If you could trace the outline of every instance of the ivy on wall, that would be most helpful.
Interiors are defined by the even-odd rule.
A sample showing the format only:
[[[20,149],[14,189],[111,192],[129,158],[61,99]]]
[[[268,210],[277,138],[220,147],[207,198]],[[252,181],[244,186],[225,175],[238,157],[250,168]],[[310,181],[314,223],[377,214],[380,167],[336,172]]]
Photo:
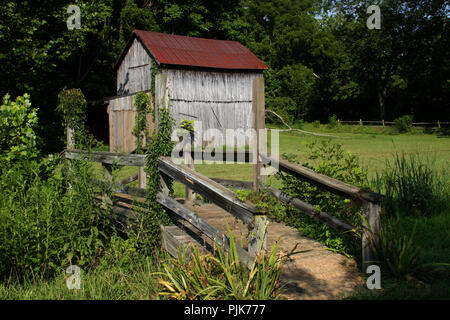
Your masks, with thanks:
[[[72,140],[72,145],[77,149],[82,149],[82,145],[87,146],[87,135],[85,135],[85,129],[87,105],[86,100],[81,90],[77,88],[68,89],[64,88],[60,92],[58,96],[58,105],[56,109],[62,117],[64,126],[73,129]]]
[[[156,199],[157,195],[161,190],[160,172],[158,168],[158,157],[170,155],[173,148],[174,144],[171,140],[172,129],[174,124],[174,120],[171,115],[169,109],[152,103],[151,105],[151,100],[155,101],[155,77],[158,72],[157,64],[153,62],[152,73],[152,79],[151,98],[145,93],[141,92],[136,95],[135,104],[137,114],[135,125],[133,132],[137,139],[137,147],[136,151],[140,153],[145,150],[146,160],[145,171],[147,175],[146,198],[145,206],[147,211],[141,217],[141,227],[146,235],[145,245],[151,251],[157,250],[160,246],[161,238],[160,230],[160,225],[168,225],[172,223],[170,218],[162,206],[157,203]],[[147,117],[150,111],[155,122],[156,120],[156,107],[158,114],[158,129],[150,133],[148,127],[148,119]],[[143,140],[144,136],[146,140],[146,148],[143,147]]]
[[[132,132],[136,139],[136,153],[142,153],[144,140],[149,141],[149,131],[147,117],[148,113],[151,111],[150,100],[149,96],[145,92],[140,92],[136,94],[135,101],[136,114],[135,119],[135,125]]]

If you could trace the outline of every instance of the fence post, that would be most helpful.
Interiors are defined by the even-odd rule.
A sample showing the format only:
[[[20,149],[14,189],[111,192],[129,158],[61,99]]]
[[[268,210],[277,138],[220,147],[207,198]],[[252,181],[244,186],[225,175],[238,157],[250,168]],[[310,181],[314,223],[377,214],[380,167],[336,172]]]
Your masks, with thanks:
[[[374,253],[374,249],[379,243],[379,219],[381,208],[380,202],[378,203],[367,201],[363,201],[363,222],[362,245],[362,265],[363,271],[365,274],[367,267],[374,263],[375,258]]]
[[[185,148],[183,154],[184,154],[184,158],[185,164],[188,168],[195,170],[194,163],[191,153],[192,146],[193,142],[192,135],[185,144]],[[185,197],[186,201],[193,201],[195,198],[194,192],[190,189],[187,187],[185,187]]]
[[[441,128],[439,119],[437,122],[438,128]]]
[[[112,187],[112,181],[113,183],[112,174],[112,165],[108,164],[102,163],[102,167],[104,170],[104,177],[109,187]],[[112,201],[109,197],[108,194],[104,193],[103,196],[103,201],[104,205],[112,205]]]
[[[360,120],[360,126],[364,125],[363,124],[363,122],[361,118]]]
[[[382,119],[382,125],[384,128],[385,124],[384,119]]]
[[[66,146],[67,144],[66,149],[68,150],[72,150],[74,146],[73,140],[74,138],[74,130],[67,125],[66,132],[66,140],[67,138]]]
[[[144,167],[138,167],[138,187],[141,188],[146,188],[146,184],[147,176]]]
[[[262,183],[266,183],[265,175],[260,175],[263,168],[262,161],[260,155],[260,151],[265,153],[267,145],[266,143],[265,126],[265,104],[264,77],[253,78],[252,85],[252,105],[253,125],[253,129],[256,133],[255,140],[252,144],[253,153],[253,189],[258,191]]]
[[[267,239],[266,235],[267,233],[267,227],[269,223],[265,215],[256,215],[255,218],[254,228],[250,232],[248,243],[248,252],[251,257],[255,257],[259,250],[263,249],[264,250],[266,249]]]

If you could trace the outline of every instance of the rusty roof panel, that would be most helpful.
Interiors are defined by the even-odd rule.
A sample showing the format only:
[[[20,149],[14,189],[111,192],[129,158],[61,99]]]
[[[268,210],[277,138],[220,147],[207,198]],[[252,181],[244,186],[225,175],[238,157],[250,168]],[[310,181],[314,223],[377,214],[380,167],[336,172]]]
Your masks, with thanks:
[[[175,35],[139,30],[134,31],[159,64],[172,65],[178,65],[200,67],[224,69],[260,70],[267,69],[267,66],[263,63],[247,48],[238,42],[234,41],[216,40]]]

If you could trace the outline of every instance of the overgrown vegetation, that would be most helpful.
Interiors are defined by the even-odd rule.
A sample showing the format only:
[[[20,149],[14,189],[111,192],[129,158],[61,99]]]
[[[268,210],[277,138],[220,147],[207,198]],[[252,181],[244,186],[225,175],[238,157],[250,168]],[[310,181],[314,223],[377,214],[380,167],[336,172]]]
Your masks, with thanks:
[[[297,160],[295,156],[287,154],[285,156],[289,161],[296,162],[317,172],[347,183],[358,186],[362,188],[367,187],[367,172],[361,167],[357,156],[344,152],[341,145],[328,141],[323,141],[320,143],[312,143],[308,145],[308,161],[301,163]],[[312,205],[319,210],[329,213],[350,224],[358,228],[361,226],[361,207],[349,200],[289,175],[280,172],[279,174],[283,185],[281,190],[291,196],[299,199]],[[289,224],[297,228],[308,237],[318,240],[330,248],[340,252],[358,255],[359,245],[356,241],[347,235],[343,234],[315,219],[300,213],[296,209],[288,207],[286,211],[284,219]]]
[[[377,259],[390,274],[395,277],[404,277],[409,274],[417,274],[420,278],[420,273],[424,271],[424,267],[440,266],[440,262],[450,263],[450,261],[429,261],[425,263],[422,258],[423,248],[422,244],[418,242],[416,233],[418,224],[420,228],[423,222],[430,218],[441,215],[446,216],[450,214],[450,208],[448,200],[450,195],[449,190],[448,179],[444,172],[434,168],[433,161],[428,157],[421,157],[413,155],[396,154],[392,163],[388,162],[385,170],[374,179],[374,184],[380,192],[383,192],[386,196],[383,202],[384,215],[382,218],[380,238],[380,245],[376,252]],[[411,229],[411,221],[415,222]]]
[[[31,107],[30,97],[25,95],[12,101],[6,96],[0,109],[8,129],[1,128],[0,213],[0,298],[103,299],[158,299],[162,298],[213,299],[277,299],[279,271],[284,260],[273,251],[265,257],[261,251],[253,269],[249,270],[238,263],[232,249],[229,255],[218,250],[212,257],[195,252],[191,260],[185,255],[179,262],[159,252],[159,223],[171,223],[165,212],[153,201],[149,200],[145,207],[147,220],[143,220],[139,230],[147,234],[145,242],[138,231],[126,237],[118,236],[110,220],[109,206],[99,206],[96,197],[109,191],[92,184],[93,166],[82,161],[72,161],[70,165],[58,155],[42,157],[34,133],[38,119],[36,109]],[[377,259],[381,267],[383,292],[375,297],[394,298],[410,298],[449,297],[449,252],[448,248],[449,198],[448,168],[440,166],[438,170],[431,159],[417,156],[396,155],[370,183],[357,157],[345,153],[341,145],[328,141],[309,143],[307,160],[300,161],[292,153],[285,156],[321,173],[361,187],[369,186],[386,195],[381,220],[381,244],[377,251]],[[340,252],[358,255],[360,242],[355,242],[345,235],[340,234],[292,209],[288,209],[266,193],[239,192],[240,197],[249,199],[259,207],[267,208],[272,218],[289,223],[311,237]],[[307,202],[356,226],[360,224],[359,207],[348,201],[288,176],[279,175],[284,191]],[[169,154],[172,146],[170,139],[172,120],[167,109],[160,109],[160,130],[150,137],[147,150],[148,198],[154,200],[159,189],[159,177],[156,164],[159,156]],[[69,125],[74,128],[73,143],[81,148],[89,150],[92,145],[92,138],[85,134],[82,111],[86,102],[81,91],[72,89],[61,92],[59,109],[67,126],[71,111],[79,121]],[[82,268],[82,290],[67,290],[65,268],[74,263]],[[354,298],[373,298],[373,295],[362,294]]]
[[[229,232],[230,240],[230,249],[228,253],[218,245],[213,255],[202,253],[195,247],[188,247],[183,251],[179,251],[178,259],[170,258],[161,261],[163,272],[157,273],[159,283],[163,285],[165,289],[159,294],[180,300],[190,299],[209,300],[219,299],[224,300],[261,300],[276,299],[280,297],[280,287],[279,278],[282,269],[289,257],[297,252],[292,251],[283,257],[277,251],[278,247],[275,243],[267,255],[263,249],[259,251],[250,269],[240,260],[236,250],[235,238]]]
[[[12,167],[20,163],[25,160],[33,160],[37,159],[39,155],[39,151],[37,147],[37,139],[35,131],[38,122],[37,113],[37,109],[31,107],[30,97],[27,93],[21,97],[17,97],[13,102],[8,94],[6,94],[0,107],[0,172],[4,169]]]
[[[379,191],[386,195],[384,204],[386,212],[389,216],[401,217],[408,216],[421,216],[430,217],[450,210],[449,202],[450,192],[446,175],[448,171],[448,166],[441,169],[436,169],[435,160],[429,156],[420,156],[416,154],[404,155],[406,154],[396,154],[393,160],[386,163],[385,170],[376,176],[373,183]]]
[[[381,268],[384,282],[382,294],[374,295],[367,293],[362,293],[354,298],[418,299],[431,298],[447,298],[450,294],[450,257],[448,247],[448,231],[445,226],[450,222],[450,208],[448,204],[449,194],[449,183],[447,171],[436,168],[430,158],[413,155],[396,154],[393,161],[387,163],[385,170],[376,176],[373,185],[386,195],[383,204],[383,213],[381,217],[380,244],[376,251],[376,259]]]

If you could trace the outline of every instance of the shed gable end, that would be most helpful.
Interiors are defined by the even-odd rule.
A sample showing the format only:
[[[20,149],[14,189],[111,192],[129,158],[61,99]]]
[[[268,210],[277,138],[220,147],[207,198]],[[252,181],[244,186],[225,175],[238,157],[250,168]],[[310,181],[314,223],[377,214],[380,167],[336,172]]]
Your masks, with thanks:
[[[151,74],[152,58],[139,40],[136,37],[129,48],[117,70],[117,95],[125,95],[134,94],[138,92],[150,90],[151,86]]]

